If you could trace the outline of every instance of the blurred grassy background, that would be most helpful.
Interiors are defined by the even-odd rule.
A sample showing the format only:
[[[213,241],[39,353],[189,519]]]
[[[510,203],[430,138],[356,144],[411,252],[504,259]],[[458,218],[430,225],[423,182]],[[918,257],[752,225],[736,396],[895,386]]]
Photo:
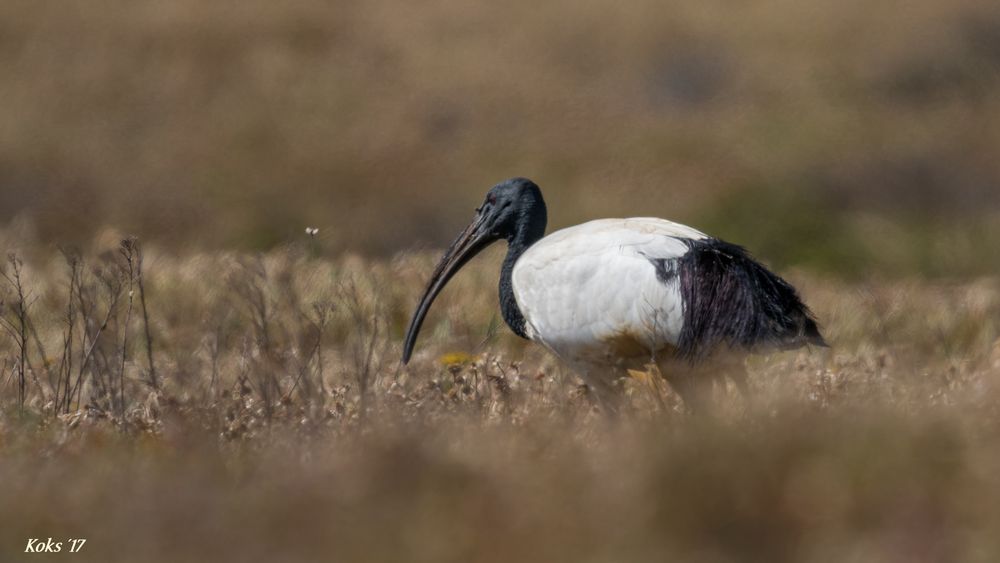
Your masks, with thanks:
[[[0,561],[24,559],[26,538],[90,539],[75,561],[395,561],[992,562],[1000,555],[1000,277],[1000,5],[995,0],[660,2],[426,2],[7,0],[0,2],[0,249],[17,255],[0,265]],[[707,417],[685,416],[675,395],[646,373],[624,382],[628,408],[619,425],[600,417],[581,382],[541,350],[497,328],[496,267],[500,244],[458,276],[434,307],[409,367],[399,366],[401,336],[437,253],[404,251],[443,246],[464,224],[490,184],[516,174],[538,180],[550,204],[551,229],[606,216],[653,215],[679,220],[747,246],[793,282],[819,317],[832,349],[757,356],[748,361],[752,399],[721,388]]]
[[[486,4],[436,0],[412,4],[379,0],[361,3],[310,0],[197,2],[7,0],[0,7],[0,218],[21,223],[47,241],[86,241],[106,223],[159,245],[265,249],[288,240],[307,226],[319,226],[336,248],[388,254],[418,242],[440,246],[457,232],[486,188],[504,177],[524,174],[540,182],[550,203],[552,228],[602,216],[655,215],[684,221],[746,245],[778,266],[797,265],[830,273],[976,275],[1000,267],[1000,152],[1000,5],[990,0],[701,2],[632,1],[626,6],[596,0]]]

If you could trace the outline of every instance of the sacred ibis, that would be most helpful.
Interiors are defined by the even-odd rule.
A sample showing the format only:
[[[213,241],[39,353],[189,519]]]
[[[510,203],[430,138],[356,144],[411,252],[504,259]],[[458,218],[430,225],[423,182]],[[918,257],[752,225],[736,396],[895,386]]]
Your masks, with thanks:
[[[740,358],[741,352],[826,345],[812,314],[791,285],[756,261],[741,247],[709,236],[691,227],[657,218],[602,219],[563,229],[544,237],[548,213],[539,186],[525,178],[511,178],[491,188],[472,221],[452,243],[436,267],[410,323],[404,343],[403,364],[410,360],[419,330],[434,299],[450,279],[468,261],[493,242],[506,238],[509,247],[500,271],[499,300],[503,318],[514,334],[541,344],[580,375],[604,404],[614,411],[617,381],[624,369],[656,363],[672,387],[691,409],[700,399],[701,382],[710,379],[698,366],[713,365],[712,358]],[[742,389],[745,385],[741,370],[738,375],[729,374]]]

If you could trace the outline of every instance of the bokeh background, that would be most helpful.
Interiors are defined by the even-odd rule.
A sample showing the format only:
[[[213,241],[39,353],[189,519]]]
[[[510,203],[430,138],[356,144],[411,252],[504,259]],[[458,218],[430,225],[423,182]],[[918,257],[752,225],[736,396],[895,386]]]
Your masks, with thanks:
[[[419,244],[441,246],[458,231],[489,185],[512,175],[530,176],[542,186],[550,203],[552,228],[604,216],[656,215],[690,223],[745,244],[777,266],[795,265],[843,275],[878,274],[973,275],[996,271],[1000,219],[1000,5],[990,0],[664,2],[651,0],[472,3],[455,0],[342,2],[312,0],[203,2],[6,0],[0,7],[0,221],[14,221],[46,242],[80,242],[108,225],[166,247],[268,249],[300,234],[305,226],[319,227],[332,248],[382,256]]]
[[[188,0],[1,0],[0,10],[0,562],[47,558],[23,553],[27,538],[89,539],[82,552],[49,556],[74,562],[471,561],[769,563],[992,563],[1000,560],[1000,65],[1000,3],[995,0],[645,0],[462,1]],[[652,367],[622,380],[626,408],[616,423],[603,415],[586,386],[545,351],[510,334],[498,316],[496,288],[499,245],[455,276],[428,316],[411,364],[400,366],[401,339],[442,247],[465,225],[488,187],[515,174],[540,183],[550,206],[550,230],[598,217],[652,215],[684,222],[747,247],[800,290],[833,347],[757,355],[747,361],[750,396],[719,386],[704,416],[691,415]]]

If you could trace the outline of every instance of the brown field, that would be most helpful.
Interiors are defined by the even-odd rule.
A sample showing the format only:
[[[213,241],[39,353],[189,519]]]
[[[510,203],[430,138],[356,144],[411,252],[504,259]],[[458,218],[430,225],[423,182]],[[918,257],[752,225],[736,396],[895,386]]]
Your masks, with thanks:
[[[993,0],[839,0],[458,2],[274,0],[5,0],[0,3],[0,260],[0,369],[0,561],[83,561],[678,562],[1000,562],[1000,4]],[[516,174],[536,179],[549,202],[550,230],[597,217],[653,215],[681,221],[745,246],[800,288],[833,347],[750,358],[751,398],[717,388],[712,413],[688,416],[660,378],[638,372],[625,383],[629,409],[618,421],[604,418],[574,375],[509,333],[499,318],[495,286],[499,249],[487,252],[451,283],[429,316],[410,367],[399,366],[402,332],[441,247],[460,230],[489,185]],[[59,554],[24,554],[29,537],[64,542]],[[80,553],[68,554],[70,538],[88,539]]]
[[[179,258],[149,249],[142,262],[155,383],[137,279],[130,300],[127,253],[113,246],[66,257],[40,251],[22,264],[5,266],[0,429],[0,543],[5,558],[20,559],[27,537],[88,538],[84,551],[65,558],[99,561],[797,561],[993,561],[1000,556],[1000,409],[1000,282],[834,282],[799,272],[790,273],[823,323],[833,349],[781,353],[748,361],[754,397],[746,402],[732,389],[717,389],[713,413],[686,416],[668,386],[641,375],[625,383],[631,409],[616,423],[600,415],[578,380],[537,349],[496,328],[495,253],[456,279],[432,314],[411,366],[399,367],[401,332],[435,257],[423,253],[386,260],[324,257],[314,241],[306,240],[266,254],[206,253]],[[21,318],[25,328],[25,401],[18,405]],[[18,272],[29,308],[21,317],[14,273]]]

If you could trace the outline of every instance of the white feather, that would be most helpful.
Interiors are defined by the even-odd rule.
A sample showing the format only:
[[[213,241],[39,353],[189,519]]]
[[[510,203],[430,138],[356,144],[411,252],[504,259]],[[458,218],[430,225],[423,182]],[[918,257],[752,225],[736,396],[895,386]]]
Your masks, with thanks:
[[[513,270],[513,289],[519,307],[526,320],[528,336],[572,364],[621,364],[630,360],[648,361],[652,355],[677,344],[683,324],[683,306],[677,280],[665,285],[658,277],[652,260],[678,258],[689,250],[681,239],[702,239],[708,236],[687,226],[656,218],[598,219],[555,232],[531,246],[516,263]]]

